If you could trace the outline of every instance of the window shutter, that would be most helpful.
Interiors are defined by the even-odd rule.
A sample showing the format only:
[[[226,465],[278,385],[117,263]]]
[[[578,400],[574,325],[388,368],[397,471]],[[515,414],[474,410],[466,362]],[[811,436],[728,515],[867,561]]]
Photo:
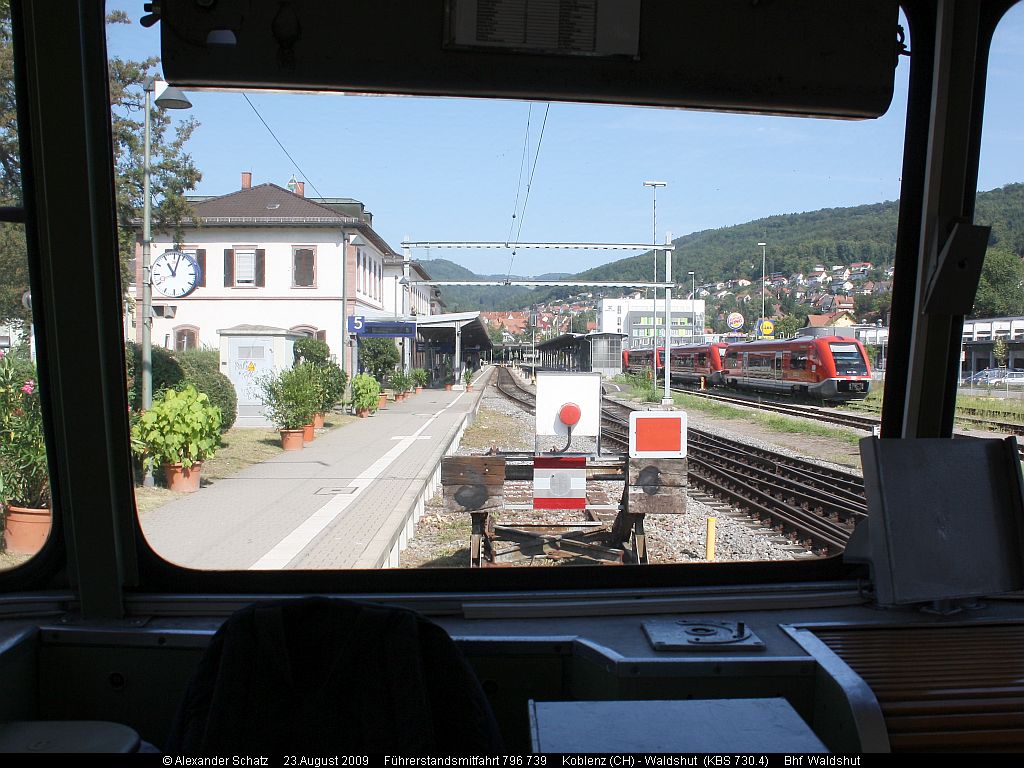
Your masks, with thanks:
[[[326,342],[326,334],[327,334],[326,330],[318,330],[315,334],[315,338],[321,341]]]
[[[258,287],[265,287],[265,249],[257,249],[255,252],[255,265],[254,269],[255,275],[255,285]]]
[[[314,253],[312,249],[301,248],[294,251],[293,256],[293,284],[297,287],[314,287]]]
[[[199,282],[197,283],[197,287],[206,287],[206,249],[196,249],[196,260],[200,269]]]
[[[224,249],[224,287],[232,287],[234,284],[234,253],[233,249]]]

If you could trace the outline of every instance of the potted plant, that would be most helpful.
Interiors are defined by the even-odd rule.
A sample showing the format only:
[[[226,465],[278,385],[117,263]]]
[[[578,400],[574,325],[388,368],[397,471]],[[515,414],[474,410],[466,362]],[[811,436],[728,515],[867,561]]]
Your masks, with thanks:
[[[417,394],[421,392],[424,387],[426,387],[429,381],[429,374],[427,370],[422,368],[412,369],[411,375],[415,388]]]
[[[337,403],[342,400],[347,382],[347,375],[335,362],[330,360],[325,362],[312,364],[317,394],[317,411],[314,412],[313,421],[314,428],[322,430],[326,412],[332,410]]]
[[[380,392],[379,384],[373,377],[366,374],[359,374],[352,379],[352,390],[353,404],[358,416],[364,418],[368,416],[371,410],[375,410],[377,405]]]
[[[298,450],[302,448],[304,427],[312,422],[312,418],[319,405],[315,376],[312,365],[304,363],[275,375],[264,376],[259,382],[260,391],[259,396],[267,410],[269,418],[278,426],[281,434],[282,446],[283,450]]]
[[[396,402],[405,399],[405,393],[411,388],[411,380],[409,376],[400,370],[390,375],[390,381],[394,389]]]
[[[446,360],[443,367],[443,376],[445,391],[451,391],[454,383],[454,379],[451,364],[448,360]]]
[[[158,467],[162,468],[168,486],[172,491],[193,492],[199,489],[201,463],[214,455],[220,445],[221,410],[211,404],[208,397],[190,384],[180,390],[166,389],[156,397],[151,408],[140,415],[132,426],[131,438],[133,451],[141,456],[146,467],[152,470]]]
[[[7,551],[19,554],[34,554],[41,549],[49,533],[52,515],[46,448],[43,434],[42,413],[34,367],[29,361],[16,359],[10,354],[4,355],[0,349],[0,508]]]
[[[463,378],[466,389],[466,391],[472,391],[472,386],[473,370],[467,365],[464,371]]]

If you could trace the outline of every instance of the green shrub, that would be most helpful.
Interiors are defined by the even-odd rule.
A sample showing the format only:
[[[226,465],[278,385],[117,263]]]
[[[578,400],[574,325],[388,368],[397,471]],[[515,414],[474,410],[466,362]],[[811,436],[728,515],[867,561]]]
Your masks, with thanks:
[[[132,446],[134,451],[142,457],[145,464],[151,469],[167,464],[181,464],[186,468],[212,457],[219,447],[221,426],[219,409],[210,403],[209,398],[191,385],[186,385],[181,391],[166,389],[155,397],[152,408],[138,416],[132,427]]]
[[[258,382],[261,401],[268,410],[270,419],[282,429],[298,429],[312,422],[313,415],[318,409],[318,392],[314,368],[311,364],[300,364],[277,375],[271,374],[262,377]]]
[[[151,349],[152,371],[152,392],[155,400],[158,393],[165,389],[174,389],[184,381],[185,375],[181,365],[171,351],[154,345]],[[129,403],[133,410],[141,410],[142,400],[142,380],[141,346],[132,342],[126,342],[126,361]]]
[[[313,365],[313,371],[316,379],[317,399],[318,403],[317,412],[326,412],[332,409],[343,397],[347,381],[347,374],[332,360],[325,363]]]
[[[426,387],[428,384],[430,379],[428,371],[422,368],[412,369],[411,377],[415,385],[419,387]]]
[[[359,340],[359,359],[361,367],[375,378],[378,382],[382,382],[396,367],[400,359],[399,350],[390,338],[372,338]]]
[[[37,508],[48,508],[50,504],[50,487],[39,390],[34,367],[31,362],[0,351],[0,524],[2,524],[2,507],[8,504]]]
[[[219,370],[219,353],[215,350],[202,349],[176,353],[176,357],[183,372],[183,383],[193,384],[199,392],[207,395],[211,403],[221,409],[222,431],[226,431],[232,427],[235,422],[237,414],[237,395],[234,387],[229,378]]]
[[[379,403],[380,385],[373,377],[366,374],[357,374],[352,381],[352,385],[353,405],[357,411],[364,410],[376,410]]]
[[[389,378],[389,383],[396,393],[403,393],[409,391],[412,387],[412,380],[410,376],[401,371],[398,371],[391,374]]]
[[[304,337],[295,341],[293,349],[294,363],[299,364],[304,362],[320,365],[330,362],[330,349],[326,342],[317,339],[312,337]]]

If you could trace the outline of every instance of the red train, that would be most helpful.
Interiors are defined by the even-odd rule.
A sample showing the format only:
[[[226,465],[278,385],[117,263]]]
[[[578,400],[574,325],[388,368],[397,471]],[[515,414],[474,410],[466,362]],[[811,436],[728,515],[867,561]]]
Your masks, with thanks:
[[[859,340],[847,337],[798,337],[786,340],[704,344],[673,348],[671,354],[671,374],[673,381],[692,383],[704,378],[709,385],[721,385],[744,389],[787,394],[803,394],[824,400],[858,399],[867,395],[871,385],[871,371],[867,353]],[[653,369],[655,349],[623,351],[623,369],[632,372]],[[664,350],[661,346],[656,350],[659,373],[663,367]]]

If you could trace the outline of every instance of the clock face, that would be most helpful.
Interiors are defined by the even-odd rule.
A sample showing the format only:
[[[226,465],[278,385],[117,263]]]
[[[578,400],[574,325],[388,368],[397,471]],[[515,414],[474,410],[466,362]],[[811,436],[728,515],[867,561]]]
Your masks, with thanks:
[[[194,257],[188,254],[175,251],[169,251],[161,254],[154,260],[151,267],[152,283],[154,288],[162,294],[169,297],[180,298],[190,294],[198,285],[200,278],[200,268]]]

